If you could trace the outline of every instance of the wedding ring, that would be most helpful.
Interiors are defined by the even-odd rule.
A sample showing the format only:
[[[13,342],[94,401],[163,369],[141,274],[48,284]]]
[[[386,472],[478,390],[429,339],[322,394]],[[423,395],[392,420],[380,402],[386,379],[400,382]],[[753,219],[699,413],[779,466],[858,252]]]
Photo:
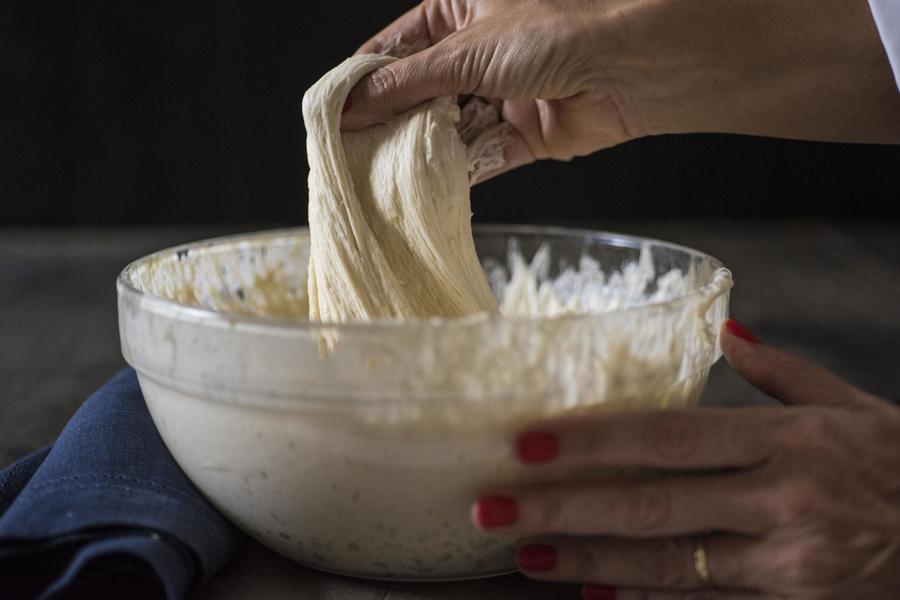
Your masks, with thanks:
[[[693,556],[695,569],[698,576],[704,586],[711,587],[712,583],[709,572],[708,567],[707,555],[704,538],[700,537],[697,538]]]

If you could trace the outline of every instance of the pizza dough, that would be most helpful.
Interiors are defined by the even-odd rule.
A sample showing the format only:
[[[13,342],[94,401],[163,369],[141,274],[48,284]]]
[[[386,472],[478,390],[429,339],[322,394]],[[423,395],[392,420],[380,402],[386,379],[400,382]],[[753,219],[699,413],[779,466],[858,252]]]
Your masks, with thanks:
[[[453,97],[433,99],[385,123],[357,132],[340,131],[341,111],[349,91],[362,76],[397,59],[376,55],[351,57],[320,79],[304,96],[303,107],[309,165],[309,224],[311,244],[309,270],[309,319],[330,322],[381,319],[457,318],[479,313],[498,314],[498,307],[476,254],[470,224],[469,177],[470,160],[456,130],[460,112]]]

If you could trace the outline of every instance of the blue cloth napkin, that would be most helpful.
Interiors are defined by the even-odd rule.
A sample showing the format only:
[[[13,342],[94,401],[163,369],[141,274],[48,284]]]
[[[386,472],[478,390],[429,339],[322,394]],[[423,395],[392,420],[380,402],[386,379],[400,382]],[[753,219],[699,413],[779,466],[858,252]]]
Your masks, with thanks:
[[[87,400],[75,414],[52,447],[38,451],[0,472],[0,598],[159,598],[176,599],[186,597],[223,566],[238,550],[246,537],[208,503],[179,468],[165,446],[148,413],[133,369],[125,369]]]

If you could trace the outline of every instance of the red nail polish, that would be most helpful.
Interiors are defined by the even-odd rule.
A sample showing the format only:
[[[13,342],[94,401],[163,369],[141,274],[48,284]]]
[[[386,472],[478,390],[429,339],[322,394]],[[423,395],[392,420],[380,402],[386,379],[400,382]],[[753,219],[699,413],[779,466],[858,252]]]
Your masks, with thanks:
[[[559,449],[559,445],[557,437],[553,434],[545,432],[535,431],[521,434],[517,440],[517,451],[519,460],[525,464],[536,464],[549,462],[558,456]]]
[[[556,566],[558,558],[556,549],[552,546],[544,544],[528,544],[519,548],[517,554],[517,563],[522,570],[527,571],[547,571],[552,570]]]
[[[348,95],[345,101],[345,103],[342,110],[342,114],[347,112],[348,111],[352,108],[352,98]]]
[[[616,589],[608,586],[584,585],[582,589],[582,596],[583,600],[615,600],[616,596]]]
[[[479,499],[476,503],[474,512],[476,522],[483,528],[487,529],[511,525],[518,520],[518,508],[516,502],[511,498],[500,496],[487,496]]]
[[[761,343],[761,340],[742,324],[733,319],[726,320],[726,328],[731,334],[744,340],[756,344]]]

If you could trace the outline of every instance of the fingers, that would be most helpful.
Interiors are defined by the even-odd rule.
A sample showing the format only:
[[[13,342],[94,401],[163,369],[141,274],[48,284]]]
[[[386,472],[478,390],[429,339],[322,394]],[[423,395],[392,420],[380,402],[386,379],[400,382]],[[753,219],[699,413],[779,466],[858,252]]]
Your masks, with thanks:
[[[525,165],[533,163],[536,159],[530,147],[523,137],[521,133],[510,127],[507,131],[503,148],[504,162],[502,166],[498,168],[479,173],[473,183],[476,184],[481,183],[499,175]]]
[[[554,467],[589,466],[634,466],[697,469],[753,466],[766,460],[774,450],[767,431],[769,424],[778,418],[780,412],[767,406],[725,410],[717,409],[669,410],[622,412],[547,421],[535,425],[517,438],[517,450],[520,460],[527,464],[543,464]]]
[[[445,12],[439,4],[425,0],[411,9],[362,45],[354,54],[382,54],[408,60],[397,62],[364,77],[350,93],[349,111],[342,116],[342,128],[346,130],[357,130],[382,122],[426,100],[453,92],[442,93],[446,86],[435,78],[429,68],[429,61],[434,60],[433,54],[426,54],[422,52],[445,38],[457,29],[456,14]]]
[[[576,538],[552,538],[531,540],[520,546],[517,552],[517,565],[531,579],[552,581],[577,582],[622,588],[677,590],[700,590],[709,586],[701,578],[695,565],[696,537],[680,537],[668,539],[636,540],[609,538],[580,539]],[[753,540],[732,535],[712,535],[704,538],[706,564],[710,579],[718,588],[739,589],[753,589],[758,579],[759,552]]]
[[[448,87],[453,80],[435,77],[436,71],[427,66],[431,49],[402,61],[398,61],[375,71],[362,79],[351,92],[350,108],[342,117],[342,129],[347,130],[357,130],[388,120],[393,116],[434,97],[456,93],[456,87]],[[501,167],[478,173],[473,183],[477,184],[519,167],[535,162],[537,156],[532,144],[522,132],[510,125],[506,131],[503,147],[503,163]],[[414,90],[406,96],[395,92],[404,88]],[[423,73],[422,77],[414,73]]]
[[[753,340],[752,334],[736,321],[730,320],[723,325],[720,338],[722,350],[732,367],[747,381],[768,395],[789,405],[813,405],[837,407],[845,407],[868,404],[872,400],[868,395],[831,372],[803,358]]]
[[[555,103],[539,100],[527,100],[525,101],[512,101],[504,102],[502,109],[502,115],[504,120],[512,125],[519,134],[524,146],[528,148],[531,155],[538,160],[549,158],[553,155],[546,139],[545,133],[553,128],[548,121],[552,115],[553,110],[549,110]],[[560,158],[566,157],[560,154]]]
[[[378,53],[403,59],[363,77],[351,92],[351,107],[342,117],[342,128],[346,130],[358,130],[380,123],[425,101],[439,96],[469,93],[476,88],[486,64],[475,35],[458,35],[475,20],[476,7],[466,3],[429,1],[425,0],[399,18],[361,46],[355,54]],[[476,62],[480,70],[475,71]]]
[[[771,515],[761,511],[755,501],[754,482],[736,475],[719,475],[715,477],[696,476],[664,477],[599,482],[591,481],[525,486],[493,489],[474,504],[472,518],[477,527],[495,533],[518,536],[537,535],[608,535],[639,538],[692,534],[698,531],[717,530],[750,534],[762,534],[771,526]]]
[[[454,63],[456,59],[446,56],[445,42],[385,66],[370,73],[361,79],[351,91],[352,107],[342,116],[342,129],[347,130],[357,130],[381,123],[427,100],[441,96],[467,93],[458,68]]]

